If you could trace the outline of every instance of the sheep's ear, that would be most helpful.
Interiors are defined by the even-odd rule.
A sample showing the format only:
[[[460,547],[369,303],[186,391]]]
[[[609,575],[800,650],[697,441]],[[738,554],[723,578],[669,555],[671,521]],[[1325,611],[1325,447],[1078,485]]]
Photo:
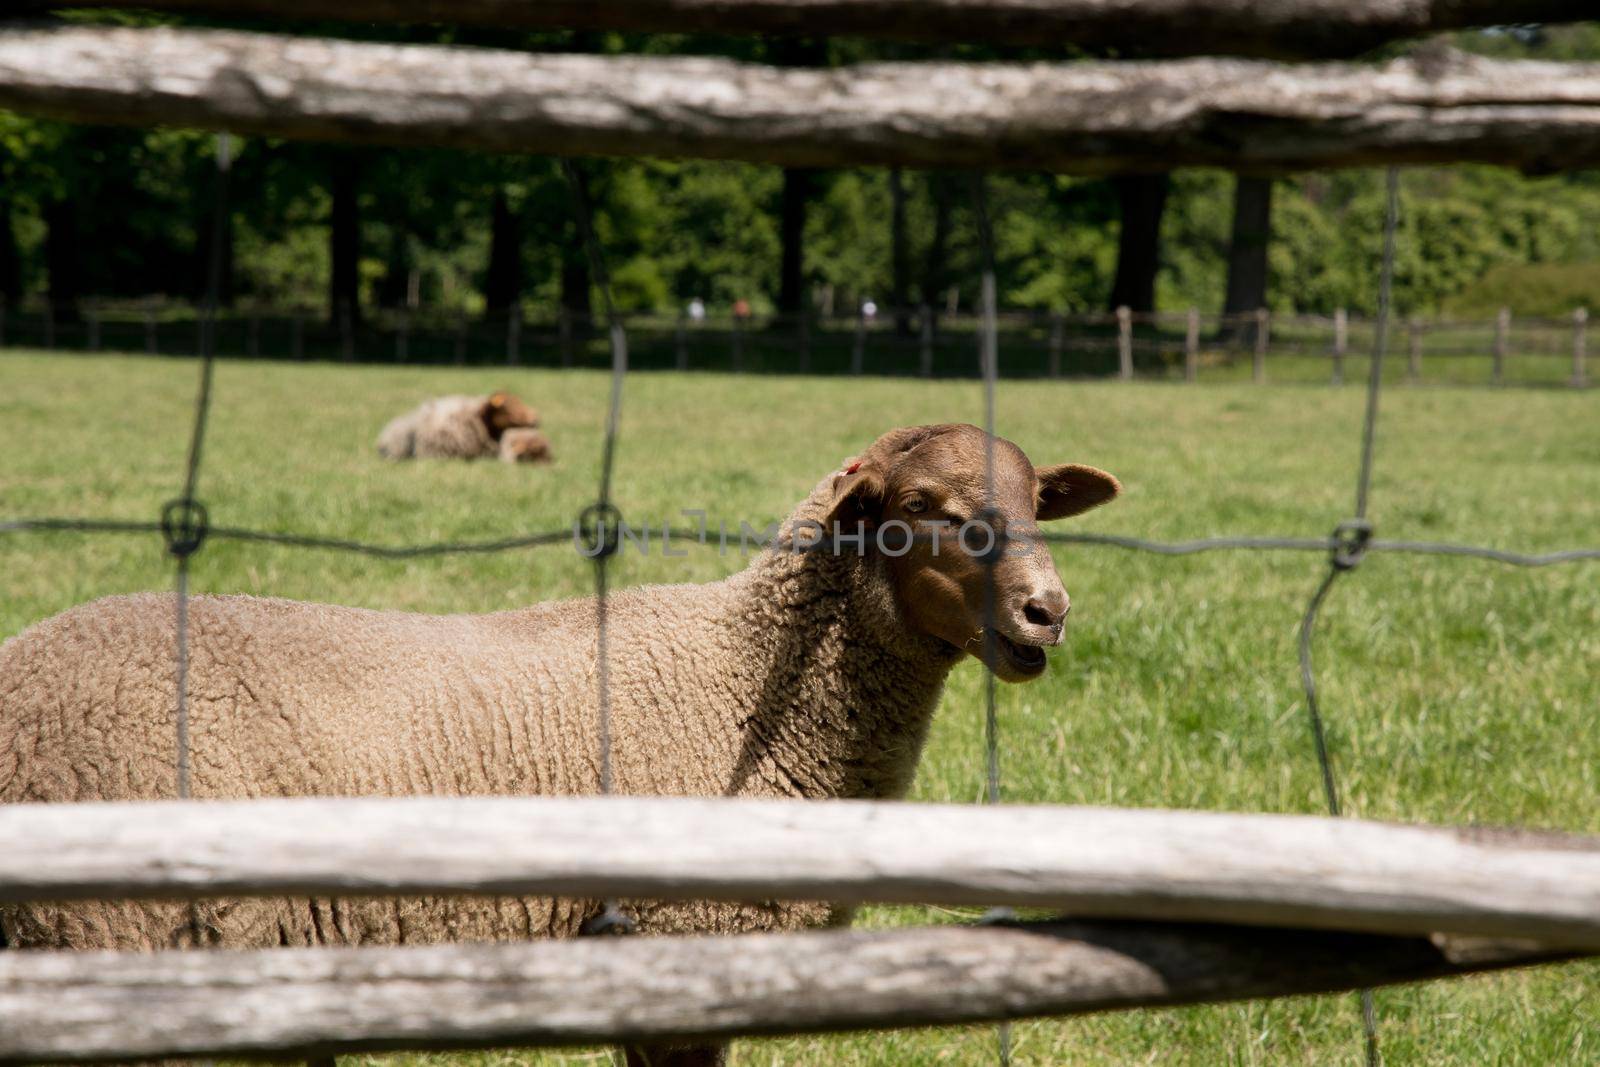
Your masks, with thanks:
[[[1109,501],[1120,493],[1121,485],[1114,476],[1097,468],[1075,464],[1064,464],[1055,466],[1036,468],[1039,498],[1036,517],[1040,521],[1059,519],[1079,514]]]
[[[853,461],[835,478],[832,503],[826,521],[829,526],[836,522],[843,527],[851,527],[858,522],[875,522],[880,516],[886,488],[884,478],[876,466],[863,464],[859,461]]]

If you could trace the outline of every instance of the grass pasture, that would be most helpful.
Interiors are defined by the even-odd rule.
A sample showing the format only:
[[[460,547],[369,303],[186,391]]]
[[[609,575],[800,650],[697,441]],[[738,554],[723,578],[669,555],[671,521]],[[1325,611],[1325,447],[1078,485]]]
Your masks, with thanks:
[[[1600,833],[1600,564],[1575,564],[1532,571],[1467,560],[1377,554],[1339,584],[1325,609],[1317,657],[1333,753],[1351,812],[1372,818],[1524,825]],[[1007,801],[1316,813],[1322,803],[1296,672],[1294,628],[1326,564],[1320,554],[1231,552],[1176,558],[1067,546],[1056,557],[1075,605],[1067,643],[1037,684],[1000,688],[1003,782]],[[398,543],[503,536],[567,526],[594,493],[607,379],[592,371],[367,367],[221,362],[199,491],[215,523]],[[1000,384],[998,425],[1038,462],[1087,461],[1119,474],[1128,493],[1075,528],[1177,539],[1224,533],[1322,535],[1350,511],[1363,396],[1360,387],[1028,381]],[[639,373],[628,380],[614,494],[629,521],[682,524],[684,508],[760,529],[882,430],[907,423],[982,419],[976,382]],[[1380,536],[1550,550],[1600,543],[1600,392],[1404,386],[1385,393],[1372,505]],[[180,487],[196,377],[194,360],[0,351],[0,518],[51,515],[152,519]],[[589,567],[565,547],[398,562],[213,540],[193,561],[196,588],[435,612],[491,610],[588,591]],[[1583,964],[1381,992],[1378,999],[1387,1062],[1459,1065],[1593,1062],[1600,1053],[1600,966]],[[1360,1060],[1355,998],[1341,996],[1024,1023],[1014,1031],[1018,1064],[1334,1064]],[[171,568],[156,537],[0,534],[0,637],[98,594],[170,587]],[[384,420],[429,395],[511,387],[543,411],[558,459],[550,468],[378,461],[371,441]],[[739,1043],[736,1065],[993,1064],[993,1031],[966,1029]],[[971,661],[953,673],[913,794],[922,801],[977,801],[983,787],[981,672]],[[648,558],[625,552],[618,583],[715,579],[742,562],[705,547],[665,559],[656,545]],[[398,1058],[443,1067],[600,1062],[593,1052]],[[952,913],[875,907],[863,922],[950,921]]]

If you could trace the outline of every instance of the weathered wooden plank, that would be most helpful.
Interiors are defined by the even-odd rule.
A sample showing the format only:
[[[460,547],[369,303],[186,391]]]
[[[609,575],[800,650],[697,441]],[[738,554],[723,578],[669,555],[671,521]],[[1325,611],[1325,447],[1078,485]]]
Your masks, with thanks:
[[[1254,923],[1414,934],[1443,930],[1600,948],[1600,839],[1551,834],[1414,827],[1317,817],[1016,806],[998,808],[855,802],[793,802],[672,798],[291,799],[227,802],[0,806],[0,900],[260,894],[489,893],[678,899],[804,899],[1051,907],[1091,916]]]
[[[1398,163],[1480,161],[1543,171],[1600,164],[1600,64],[1516,63],[1438,52],[1377,67],[1333,64],[1294,66],[1244,60],[1009,65],[875,64],[834,70],[782,69],[695,57],[553,55],[219,32],[65,26],[0,31],[0,107],[85,122],[182,125],[284,137],[560,154],[739,158],[796,166],[887,165],[1042,169],[1093,174],[1209,165],[1256,172]]]
[[[141,0],[140,7],[178,12],[235,14],[323,20],[333,15],[349,21],[436,22],[535,29],[567,28],[678,33],[692,32],[868,36],[930,42],[988,42],[1020,45],[1071,44],[1086,48],[1163,55],[1248,55],[1281,58],[1353,56],[1391,39],[1482,26],[1583,20],[1595,16],[1591,0],[1138,0],[826,0],[500,0],[345,0],[333,11],[323,0]],[[125,7],[125,0],[65,0],[52,6]]]
[[[302,1055],[408,1048],[579,1044],[933,1025],[1335,991],[1561,959],[1536,945],[1496,943],[1455,946],[1445,941],[1246,928],[1061,922],[1002,926],[818,932],[730,937],[610,938],[534,944],[140,954],[0,952],[0,1063],[296,1053]]]

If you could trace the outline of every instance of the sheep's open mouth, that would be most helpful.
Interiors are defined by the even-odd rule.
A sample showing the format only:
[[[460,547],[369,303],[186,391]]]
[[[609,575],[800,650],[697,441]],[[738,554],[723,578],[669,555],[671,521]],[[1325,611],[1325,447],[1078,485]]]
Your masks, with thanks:
[[[1042,670],[1046,664],[1046,653],[1043,647],[1035,645],[1019,643],[1008,638],[1002,634],[996,633],[997,645],[1010,664],[1022,673],[1034,673]]]

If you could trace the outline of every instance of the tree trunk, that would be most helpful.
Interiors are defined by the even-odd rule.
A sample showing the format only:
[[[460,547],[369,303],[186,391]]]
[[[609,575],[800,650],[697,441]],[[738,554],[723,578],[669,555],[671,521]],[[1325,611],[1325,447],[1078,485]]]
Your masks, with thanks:
[[[1170,184],[1169,173],[1121,175],[1111,180],[1119,198],[1121,221],[1117,268],[1109,303],[1111,309],[1125,306],[1136,312],[1154,311],[1156,275],[1160,264],[1160,229]]]
[[[491,208],[491,239],[484,291],[487,318],[503,318],[520,299],[523,287],[523,268],[521,251],[522,235],[520,216],[511,210],[504,189],[495,189]]]
[[[44,205],[43,214],[46,227],[45,248],[48,298],[57,319],[74,320],[79,316],[78,303],[81,296],[80,245],[78,237],[78,217],[76,203],[69,198],[49,201]]]
[[[1240,175],[1236,179],[1232,232],[1224,314],[1249,313],[1267,305],[1268,250],[1271,233],[1272,179]]]
[[[560,281],[562,310],[569,316],[574,334],[581,336],[587,333],[592,324],[592,283],[589,265],[575,225],[568,246],[563,253]]]
[[[942,299],[948,273],[946,260],[952,209],[952,191],[945,175],[934,173],[928,176],[928,187],[934,211],[933,229],[921,283],[921,298],[927,315],[935,319]]]
[[[780,243],[781,247],[779,311],[786,314],[798,314],[804,311],[804,232],[808,202],[815,184],[813,171],[787,167],[783,172],[783,179],[780,210]]]
[[[21,260],[19,247],[16,239],[10,200],[0,197],[0,301],[6,306],[14,306],[20,300],[22,293]]]
[[[408,305],[409,300],[412,270],[409,235],[404,224],[399,221],[391,221],[389,247],[386,259],[385,272],[378,285],[376,299],[379,306],[387,308],[400,308]]]
[[[216,221],[214,206],[214,185],[197,199],[195,210],[192,297],[195,303],[202,303],[207,296],[210,282],[212,243],[212,229]],[[234,237],[231,212],[224,216],[221,255],[217,297],[219,307],[230,307],[234,300]]]
[[[817,185],[815,172],[804,168],[786,167],[783,171],[780,210],[780,271],[778,309],[782,314],[799,314],[805,311],[804,236],[807,207]],[[782,68],[810,68],[826,66],[829,57],[826,40],[780,37],[769,42],[768,57],[774,66]]]
[[[897,334],[905,338],[912,335],[910,310],[908,306],[910,264],[906,225],[906,201],[902,171],[897,167],[890,169],[889,176],[891,199],[891,245],[892,279],[891,302],[893,306]]]
[[[332,201],[330,223],[330,256],[329,321],[338,326],[342,310],[348,313],[352,325],[360,319],[359,267],[360,251],[360,223],[358,197],[359,171],[357,161],[347,152],[338,152],[333,158],[330,169]]]

